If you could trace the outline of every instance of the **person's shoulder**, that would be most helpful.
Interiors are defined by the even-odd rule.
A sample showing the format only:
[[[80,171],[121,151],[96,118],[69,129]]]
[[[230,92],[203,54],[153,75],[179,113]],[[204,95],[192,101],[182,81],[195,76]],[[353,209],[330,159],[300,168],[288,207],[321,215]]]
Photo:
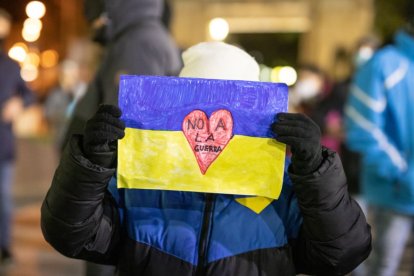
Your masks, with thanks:
[[[13,71],[20,70],[20,66],[16,61],[12,59],[6,54],[2,53],[1,55],[0,53],[0,61],[3,65],[4,67],[8,69],[8,71]]]
[[[404,57],[402,54],[395,45],[390,44],[385,46],[381,49],[377,51],[373,58],[374,61],[381,62],[386,63],[384,62],[389,62],[390,60],[399,59]]]
[[[373,74],[385,78],[390,74],[396,70],[404,63],[405,58],[397,49],[394,45],[387,45],[376,52],[374,56],[370,60],[360,67],[356,73],[356,79],[360,78],[364,79],[368,76]]]
[[[376,66],[377,70],[380,70],[384,78],[386,79],[390,76],[396,72],[405,71],[409,63],[408,57],[399,50],[396,46],[392,45],[388,45],[379,51],[374,60],[374,66]]]
[[[9,57],[6,53],[0,51],[0,60],[5,63],[12,64],[15,66],[19,66],[17,62]]]

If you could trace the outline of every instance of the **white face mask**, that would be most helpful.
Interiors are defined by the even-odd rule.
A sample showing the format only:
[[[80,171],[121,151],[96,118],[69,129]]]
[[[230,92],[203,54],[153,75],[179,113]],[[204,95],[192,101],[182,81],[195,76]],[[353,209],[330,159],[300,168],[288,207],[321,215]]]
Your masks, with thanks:
[[[374,53],[374,49],[370,47],[364,46],[365,47],[361,47],[357,52],[354,57],[354,63],[356,68],[360,67],[361,66],[365,63],[372,57]]]
[[[304,80],[299,80],[296,84],[292,92],[293,93],[292,97],[294,98],[297,103],[309,100],[317,96],[320,92],[320,87],[319,83],[315,80],[309,79],[302,79]]]

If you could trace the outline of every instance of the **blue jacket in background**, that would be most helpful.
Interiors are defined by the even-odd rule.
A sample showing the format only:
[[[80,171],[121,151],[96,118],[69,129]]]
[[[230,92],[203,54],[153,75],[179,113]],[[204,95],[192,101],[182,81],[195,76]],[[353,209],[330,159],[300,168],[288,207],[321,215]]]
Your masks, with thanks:
[[[404,31],[399,31],[395,36],[395,44],[386,47],[381,50],[364,66],[356,73],[351,93],[345,111],[346,117],[347,143],[350,149],[360,152],[363,156],[361,172],[361,181],[363,194],[370,204],[386,207],[401,213],[414,214],[414,99],[414,38]]]
[[[3,111],[3,107],[7,101],[16,96],[21,97],[26,105],[32,102],[34,98],[30,90],[20,76],[20,69],[18,64],[12,60],[0,49],[0,111]],[[13,160],[15,148],[11,123],[3,122],[0,115],[0,162]]]

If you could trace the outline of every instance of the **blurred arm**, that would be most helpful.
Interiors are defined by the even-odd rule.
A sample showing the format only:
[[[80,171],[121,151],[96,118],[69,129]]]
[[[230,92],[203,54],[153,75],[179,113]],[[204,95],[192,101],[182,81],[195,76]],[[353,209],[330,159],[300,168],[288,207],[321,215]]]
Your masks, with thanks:
[[[107,169],[92,163],[84,157],[81,149],[82,137],[74,135],[68,144],[63,155],[59,166],[56,171],[50,188],[41,208],[41,225],[44,237],[53,247],[64,255],[69,257],[83,259],[101,263],[112,264],[116,262],[115,254],[119,239],[120,220],[117,205],[107,189],[108,184],[115,172],[114,168]]]
[[[21,98],[24,106],[27,106],[34,103],[35,101],[35,96],[31,89],[30,90],[24,80],[20,77],[20,70],[18,73],[17,91],[17,96]]]
[[[354,151],[360,152],[364,159],[364,165],[375,171],[381,177],[392,181],[397,179],[407,170],[407,164],[401,153],[393,142],[389,138],[384,131],[385,127],[386,107],[387,103],[386,98],[386,85],[383,75],[381,71],[382,67],[378,60],[377,59],[365,66],[356,74],[349,98],[345,109],[346,121],[346,141],[349,148]]]

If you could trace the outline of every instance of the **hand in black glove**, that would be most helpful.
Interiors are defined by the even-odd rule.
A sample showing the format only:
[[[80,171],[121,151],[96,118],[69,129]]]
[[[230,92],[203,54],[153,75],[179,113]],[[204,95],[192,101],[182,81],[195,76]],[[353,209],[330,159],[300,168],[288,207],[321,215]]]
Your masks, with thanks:
[[[111,105],[101,105],[95,115],[91,119],[87,121],[84,132],[83,143],[83,148],[85,156],[92,162],[103,167],[109,168],[113,166],[116,159],[117,140],[123,138],[125,134],[124,132],[125,126],[124,122],[120,120],[121,111],[118,107]]]
[[[276,115],[277,121],[270,126],[275,134],[276,141],[289,145],[291,147],[292,155],[292,172],[296,174],[305,175],[313,172],[317,170],[322,162],[323,159],[322,154],[322,148],[320,143],[321,135],[320,129],[316,123],[307,116],[299,113],[295,114],[291,113],[280,113]]]

